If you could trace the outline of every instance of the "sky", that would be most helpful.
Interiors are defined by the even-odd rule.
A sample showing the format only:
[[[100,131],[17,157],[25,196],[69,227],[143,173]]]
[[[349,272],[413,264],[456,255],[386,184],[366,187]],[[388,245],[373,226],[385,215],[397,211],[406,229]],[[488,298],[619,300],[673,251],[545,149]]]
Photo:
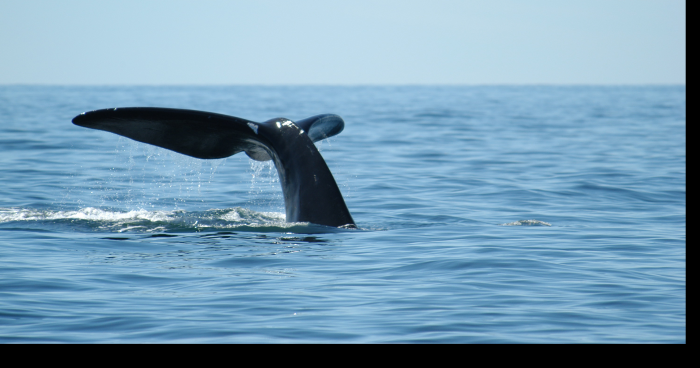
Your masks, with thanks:
[[[679,0],[399,0],[355,0],[351,1],[317,0],[167,0],[0,0],[0,84],[123,85],[382,85],[446,84],[465,85],[502,84],[686,84],[686,3]]]

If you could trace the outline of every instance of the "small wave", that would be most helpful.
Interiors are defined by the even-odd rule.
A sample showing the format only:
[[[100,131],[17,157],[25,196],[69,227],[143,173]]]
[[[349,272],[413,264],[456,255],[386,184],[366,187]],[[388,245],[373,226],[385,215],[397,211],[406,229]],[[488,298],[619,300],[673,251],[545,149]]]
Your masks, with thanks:
[[[499,225],[503,226],[552,226],[551,224],[543,221],[535,220],[519,220],[514,222],[501,224]]]
[[[271,212],[259,212],[243,208],[215,209],[196,212],[187,212],[183,210],[166,211],[162,210],[147,210],[143,209],[127,211],[111,210],[88,207],[76,210],[49,210],[18,208],[0,208],[0,224],[23,224],[31,226],[49,227],[53,225],[75,227],[95,231],[124,232],[134,232],[205,231],[221,229],[235,229],[255,231],[257,229],[268,231],[304,227],[304,223],[289,224],[285,222],[286,217],[283,213]]]

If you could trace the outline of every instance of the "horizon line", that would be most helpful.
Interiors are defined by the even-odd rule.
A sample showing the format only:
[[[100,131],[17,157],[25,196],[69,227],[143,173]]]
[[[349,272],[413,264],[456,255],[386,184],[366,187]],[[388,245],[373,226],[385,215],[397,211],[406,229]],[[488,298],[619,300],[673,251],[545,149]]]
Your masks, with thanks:
[[[132,84],[126,83],[18,83],[4,83],[0,82],[0,86],[4,87],[11,86],[38,87],[245,87],[363,87],[496,87],[501,86],[505,87],[530,86],[553,87],[568,87],[604,86],[609,87],[676,86],[680,86],[687,87],[687,82],[681,83],[655,83],[651,82],[645,83],[386,83],[382,84],[376,83],[358,83],[354,84],[348,83],[240,83],[136,83]]]

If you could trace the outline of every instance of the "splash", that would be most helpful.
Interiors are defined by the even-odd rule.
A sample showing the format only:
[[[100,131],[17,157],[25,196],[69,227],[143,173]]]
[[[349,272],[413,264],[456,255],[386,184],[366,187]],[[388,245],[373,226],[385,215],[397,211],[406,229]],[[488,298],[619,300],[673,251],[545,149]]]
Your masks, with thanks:
[[[270,209],[282,211],[284,202],[279,182],[279,177],[273,162],[269,161],[262,162],[250,160],[250,167],[248,173],[252,176],[248,193],[249,198],[248,202],[251,207]]]
[[[104,164],[99,170],[104,170],[102,178],[93,180],[87,186],[74,188],[69,196],[63,199],[63,205],[76,204],[80,206],[86,204],[96,204],[102,207],[146,208],[166,204],[175,208],[183,207],[189,202],[202,202],[219,168],[227,159],[200,160],[173,152],[162,148],[143,144],[119,136],[112,162]]]

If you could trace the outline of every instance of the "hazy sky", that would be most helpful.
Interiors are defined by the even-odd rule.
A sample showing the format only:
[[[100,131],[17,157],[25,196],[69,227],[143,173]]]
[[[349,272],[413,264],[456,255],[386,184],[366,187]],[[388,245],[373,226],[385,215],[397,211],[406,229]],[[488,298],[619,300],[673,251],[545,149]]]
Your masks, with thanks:
[[[0,0],[0,84],[439,84],[686,84],[686,4],[679,0],[425,0],[354,0],[350,1],[258,0],[243,1],[225,0],[164,0]]]

